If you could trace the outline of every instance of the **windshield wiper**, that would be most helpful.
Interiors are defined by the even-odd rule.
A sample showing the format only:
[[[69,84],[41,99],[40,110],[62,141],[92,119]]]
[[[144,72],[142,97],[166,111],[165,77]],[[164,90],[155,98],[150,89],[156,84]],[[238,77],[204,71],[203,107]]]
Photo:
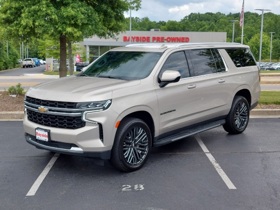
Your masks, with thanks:
[[[100,75],[95,77],[102,78],[108,78],[113,79],[126,80],[122,77],[110,76]]]

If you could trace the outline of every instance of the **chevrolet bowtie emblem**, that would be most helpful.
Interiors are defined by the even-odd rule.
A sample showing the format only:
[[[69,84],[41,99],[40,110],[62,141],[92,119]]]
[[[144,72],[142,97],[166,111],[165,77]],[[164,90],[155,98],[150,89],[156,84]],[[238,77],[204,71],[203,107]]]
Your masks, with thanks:
[[[43,106],[39,106],[41,107],[38,107],[38,111],[42,113],[44,113],[48,111],[49,110],[45,107]]]

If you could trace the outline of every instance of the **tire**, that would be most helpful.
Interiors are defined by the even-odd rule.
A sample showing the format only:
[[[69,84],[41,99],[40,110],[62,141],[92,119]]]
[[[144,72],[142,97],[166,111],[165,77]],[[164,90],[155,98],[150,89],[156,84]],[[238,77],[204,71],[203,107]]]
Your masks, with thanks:
[[[148,158],[150,153],[152,142],[152,136],[149,128],[145,122],[140,119],[136,118],[125,118],[121,123],[117,131],[112,151],[111,160],[112,165],[119,170],[125,172],[131,172],[140,169],[144,165]]]
[[[230,134],[239,134],[243,132],[246,128],[248,124],[249,120],[249,117],[250,109],[248,101],[244,97],[240,96],[236,96],[233,101],[231,109],[227,117],[226,118],[226,122],[223,126],[225,131],[226,131]]]

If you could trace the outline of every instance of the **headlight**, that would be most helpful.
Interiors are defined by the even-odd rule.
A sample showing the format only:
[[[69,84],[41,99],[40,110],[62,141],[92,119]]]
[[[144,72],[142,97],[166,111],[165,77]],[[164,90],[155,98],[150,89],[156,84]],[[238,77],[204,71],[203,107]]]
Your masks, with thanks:
[[[111,98],[110,100],[99,101],[89,102],[82,102],[77,104],[77,108],[80,109],[82,109],[86,111],[103,111],[109,108],[112,102]]]

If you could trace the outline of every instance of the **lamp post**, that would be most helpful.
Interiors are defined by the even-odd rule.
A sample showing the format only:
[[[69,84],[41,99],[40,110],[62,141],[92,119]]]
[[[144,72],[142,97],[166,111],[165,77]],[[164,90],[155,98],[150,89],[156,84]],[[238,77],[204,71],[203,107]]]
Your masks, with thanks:
[[[131,10],[131,0],[129,2],[130,5],[129,6],[130,17],[129,30],[129,41],[131,44],[131,38],[132,24]]]
[[[262,47],[262,38],[263,30],[263,26],[264,12],[267,11],[271,11],[268,9],[254,9],[262,12],[261,24],[260,35],[260,42],[259,57],[259,66],[261,61]]]
[[[129,8],[130,12],[130,21],[129,30],[131,33],[132,27],[132,23],[131,10],[131,4],[130,6],[130,10]]]
[[[232,42],[234,42],[235,28],[235,22],[239,20],[229,20],[233,23],[233,27],[232,38]]]
[[[270,39],[270,63],[272,59],[272,37],[275,32],[270,32],[270,36],[271,34]]]

